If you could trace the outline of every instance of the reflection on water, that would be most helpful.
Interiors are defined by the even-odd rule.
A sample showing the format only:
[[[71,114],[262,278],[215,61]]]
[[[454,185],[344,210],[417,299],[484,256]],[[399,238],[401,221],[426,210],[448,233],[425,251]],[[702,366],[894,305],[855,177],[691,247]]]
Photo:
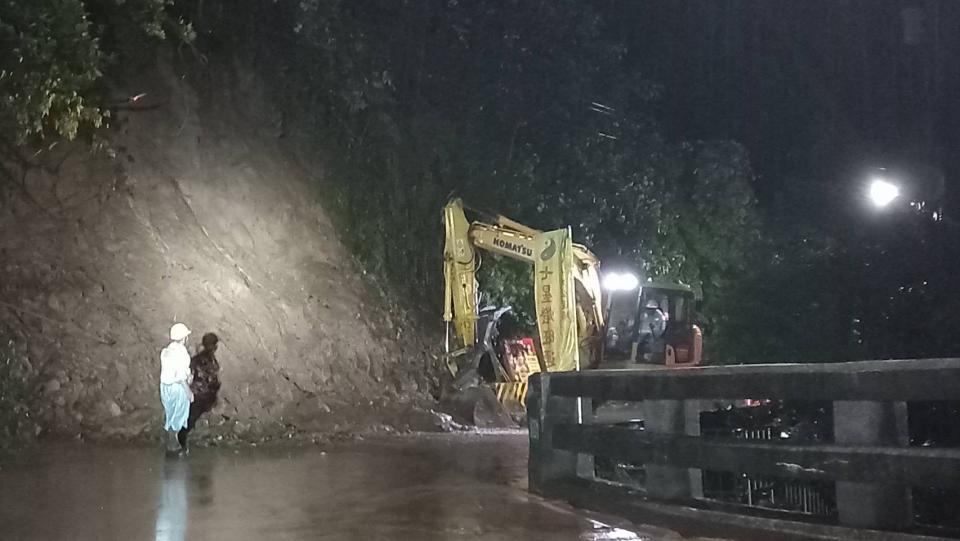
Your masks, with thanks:
[[[0,466],[0,538],[28,541],[53,540],[256,541],[265,540],[455,540],[506,541],[548,539],[552,541],[677,540],[676,534],[658,528],[626,525],[538,498],[526,491],[527,438],[525,432],[398,437],[321,449],[317,448],[194,449],[188,458],[166,460],[160,448],[114,448],[91,445],[42,446]]]
[[[180,460],[168,460],[163,467],[163,477],[161,481],[155,530],[155,541],[184,541],[186,537],[188,514],[187,490],[188,462]]]
[[[619,528],[594,520],[589,520],[594,529],[589,532],[584,532],[581,536],[582,541],[645,541],[654,539],[646,536],[642,537],[636,533],[628,530]]]

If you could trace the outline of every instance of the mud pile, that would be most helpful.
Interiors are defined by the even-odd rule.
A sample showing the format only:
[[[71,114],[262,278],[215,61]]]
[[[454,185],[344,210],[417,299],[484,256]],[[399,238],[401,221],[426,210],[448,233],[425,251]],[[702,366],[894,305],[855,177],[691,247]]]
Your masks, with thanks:
[[[284,431],[353,432],[373,429],[416,428],[441,424],[445,420],[433,414],[437,360],[429,344],[412,324],[389,313],[341,243],[315,193],[323,173],[317,164],[296,158],[274,127],[273,115],[250,81],[211,66],[198,76],[163,61],[157,69],[116,85],[114,96],[127,101],[120,107],[103,151],[91,153],[87,147],[60,145],[19,166],[0,209],[0,332],[23,374],[21,431],[66,435],[141,437],[157,431],[162,413],[157,395],[158,357],[171,322],[184,321],[194,332],[192,347],[206,331],[219,334],[223,385],[220,403],[210,417],[211,432],[232,437]]]

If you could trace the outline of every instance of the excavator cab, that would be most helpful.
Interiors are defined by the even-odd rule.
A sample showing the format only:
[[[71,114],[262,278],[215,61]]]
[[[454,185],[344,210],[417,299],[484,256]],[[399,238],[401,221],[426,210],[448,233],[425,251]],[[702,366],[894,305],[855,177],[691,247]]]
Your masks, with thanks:
[[[635,289],[624,291],[612,291],[608,293],[607,327],[606,332],[602,368],[627,367],[638,364],[648,364],[674,366],[692,366],[700,364],[702,353],[702,333],[693,321],[694,292],[689,286],[669,283],[643,282]]]

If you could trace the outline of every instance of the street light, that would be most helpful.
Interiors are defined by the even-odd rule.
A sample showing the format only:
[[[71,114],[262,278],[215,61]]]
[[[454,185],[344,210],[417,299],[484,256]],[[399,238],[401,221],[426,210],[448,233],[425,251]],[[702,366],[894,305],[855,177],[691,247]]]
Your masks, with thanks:
[[[899,186],[881,178],[874,178],[870,183],[868,195],[872,203],[879,208],[884,208],[900,196],[900,192]]]
[[[639,278],[634,274],[630,272],[625,272],[621,273],[615,272],[611,272],[604,275],[602,282],[603,288],[608,291],[630,291],[636,289],[639,285]]]

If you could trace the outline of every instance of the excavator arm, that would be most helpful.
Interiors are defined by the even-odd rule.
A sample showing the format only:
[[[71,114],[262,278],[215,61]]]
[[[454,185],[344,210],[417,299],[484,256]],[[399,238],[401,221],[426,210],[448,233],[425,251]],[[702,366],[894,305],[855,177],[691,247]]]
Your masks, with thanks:
[[[470,225],[465,216],[461,207],[452,203],[444,207],[445,240],[444,251],[444,321],[448,323],[453,322],[455,335],[459,338],[461,347],[475,344],[478,294],[475,274],[477,262],[476,252],[469,238]]]
[[[536,265],[537,241],[544,233],[499,215],[486,217],[490,223],[468,221],[461,201],[457,199],[444,206],[445,241],[444,256],[445,297],[444,306],[444,321],[453,324],[455,334],[461,346],[470,346],[476,342],[476,328],[478,293],[475,273],[477,266],[477,250],[483,250]],[[592,366],[598,364],[603,324],[599,271],[599,260],[583,245],[571,244],[572,259],[560,258],[565,266],[559,271],[572,274],[575,290],[578,346],[582,350],[586,350]],[[559,323],[538,309],[537,322],[542,336],[553,336]]]

